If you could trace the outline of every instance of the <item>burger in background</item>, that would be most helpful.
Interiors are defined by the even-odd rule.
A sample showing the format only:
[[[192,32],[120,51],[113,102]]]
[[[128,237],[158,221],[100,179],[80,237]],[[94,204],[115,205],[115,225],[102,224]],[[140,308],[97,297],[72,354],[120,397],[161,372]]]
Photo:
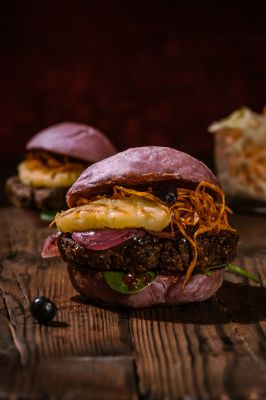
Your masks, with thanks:
[[[26,151],[25,160],[18,165],[18,175],[8,178],[6,182],[6,193],[11,204],[16,207],[31,208],[41,210],[41,218],[45,220],[49,220],[53,219],[56,211],[66,208],[65,196],[69,188],[86,168],[92,164],[116,153],[116,149],[106,136],[96,129],[90,126],[78,123],[70,122],[64,122],[49,127],[35,135],[26,145]]]
[[[231,264],[236,256],[238,234],[228,220],[228,214],[232,211],[226,206],[224,195],[214,174],[201,162],[185,153],[167,147],[147,146],[124,151],[88,167],[68,191],[67,202],[71,208],[56,215],[55,223],[59,232],[45,240],[42,257],[60,255],[68,264],[68,272],[74,288],[86,298],[105,305],[131,307],[146,307],[158,305],[172,305],[205,300],[212,296],[222,284],[225,270],[227,269],[247,275],[248,273]]]

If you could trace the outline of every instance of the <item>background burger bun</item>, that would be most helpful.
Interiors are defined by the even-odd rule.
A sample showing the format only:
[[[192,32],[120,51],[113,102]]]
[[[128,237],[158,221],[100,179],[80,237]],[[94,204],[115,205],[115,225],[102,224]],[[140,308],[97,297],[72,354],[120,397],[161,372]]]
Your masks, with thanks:
[[[109,306],[120,307],[141,308],[155,306],[171,306],[186,303],[203,301],[213,296],[223,283],[224,271],[220,270],[213,272],[210,278],[202,274],[193,275],[184,288],[182,288],[183,278],[179,278],[176,281],[172,275],[158,275],[156,279],[142,291],[138,293],[129,295],[117,292],[110,288],[106,282],[101,271],[83,270],[76,270],[74,266],[68,265],[68,271],[73,287],[82,295],[86,298],[94,301],[100,304]]]
[[[96,129],[90,126],[73,122],[63,122],[44,129],[38,133],[26,144],[26,151],[43,150],[58,154],[75,158],[92,163],[99,161],[116,153],[116,149],[115,148],[105,135]]]
[[[103,193],[111,187],[115,185],[120,185],[133,186],[138,184],[172,180],[184,182],[195,185],[201,181],[206,181],[218,185],[217,179],[208,167],[200,161],[186,153],[176,150],[172,148],[155,146],[140,147],[132,148],[116,154],[90,166],[86,169],[68,191],[67,196],[67,202],[70,207],[74,207],[78,198],[83,196],[88,198],[99,193]]]

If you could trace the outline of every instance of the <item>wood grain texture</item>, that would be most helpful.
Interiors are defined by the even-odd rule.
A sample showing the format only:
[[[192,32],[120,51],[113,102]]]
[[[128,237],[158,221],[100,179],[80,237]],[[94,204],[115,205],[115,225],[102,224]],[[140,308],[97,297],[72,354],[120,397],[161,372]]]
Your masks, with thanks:
[[[138,310],[130,312],[130,324],[132,340],[136,359],[136,368],[141,396],[150,399],[183,399],[187,398],[198,399],[260,399],[266,397],[266,289],[227,273],[227,281],[212,299],[201,303],[169,308],[159,308],[152,310]],[[260,276],[262,282],[266,283],[266,217],[250,217],[240,216],[235,218],[234,224],[238,227],[241,237],[238,254],[238,264],[244,268]]]
[[[130,357],[68,357],[62,358],[50,358],[34,365],[24,368],[17,365],[10,368],[1,368],[1,398],[14,399],[69,399],[74,400],[78,399],[101,400],[107,399],[118,400],[136,399],[134,377],[132,369],[132,361]],[[12,375],[12,385],[9,383]]]
[[[266,397],[266,289],[227,273],[227,280],[214,297],[208,301],[175,307],[137,310],[123,310],[99,307],[82,301],[70,284],[65,265],[60,258],[41,259],[39,253],[44,239],[51,231],[46,225],[40,222],[35,214],[10,208],[0,210],[0,398],[25,399],[193,399],[262,399]],[[238,227],[241,236],[238,254],[238,263],[248,270],[259,275],[264,285],[266,281],[266,218],[261,216],[235,216],[233,223]],[[29,312],[29,302],[38,295],[46,295],[56,303],[58,310],[55,320],[46,326],[35,322]]]
[[[0,282],[1,299],[0,318],[1,325],[0,336],[0,393],[4,393],[6,397],[19,398],[65,398],[69,399],[96,398],[102,399],[106,398],[119,399],[135,398],[135,386],[131,345],[126,311],[102,309],[82,302],[70,284],[65,265],[60,258],[41,259],[39,252],[43,241],[51,231],[40,223],[34,214],[10,208],[1,211],[0,216],[1,223],[0,252],[1,277]],[[45,295],[52,299],[58,307],[57,318],[47,326],[38,324],[31,316],[29,310],[29,302],[38,295]],[[4,364],[7,359],[8,365]]]

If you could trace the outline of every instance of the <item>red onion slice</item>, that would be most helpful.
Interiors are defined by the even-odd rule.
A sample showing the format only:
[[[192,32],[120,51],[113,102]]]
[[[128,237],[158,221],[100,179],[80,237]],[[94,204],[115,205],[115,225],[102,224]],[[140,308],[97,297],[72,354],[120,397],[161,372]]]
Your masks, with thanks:
[[[117,246],[123,243],[133,237],[136,232],[136,229],[125,229],[121,230],[111,229],[103,229],[99,230],[91,230],[83,232],[76,232],[72,233],[72,239],[78,244],[90,250],[104,250],[112,248]]]
[[[58,239],[61,234],[60,232],[59,232],[55,234],[47,237],[44,242],[43,245],[41,254],[42,258],[46,258],[60,256],[57,243]]]

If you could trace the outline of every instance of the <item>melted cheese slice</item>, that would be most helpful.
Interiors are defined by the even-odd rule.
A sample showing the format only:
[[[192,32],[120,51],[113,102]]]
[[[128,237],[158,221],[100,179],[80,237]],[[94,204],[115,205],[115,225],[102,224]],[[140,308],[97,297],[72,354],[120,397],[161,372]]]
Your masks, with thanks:
[[[170,211],[166,206],[147,199],[133,195],[122,199],[101,198],[91,202],[91,203],[67,210],[56,215],[55,221],[59,231],[64,232],[84,231],[92,229],[96,229],[111,228],[115,229],[134,228],[144,228],[153,231],[161,231],[170,224],[171,218]]]
[[[27,161],[22,161],[18,166],[18,172],[20,180],[25,184],[34,187],[58,188],[59,187],[68,187],[72,185],[82,172],[82,169],[78,168],[70,171],[56,171],[51,168],[38,168],[32,169],[27,165]]]

